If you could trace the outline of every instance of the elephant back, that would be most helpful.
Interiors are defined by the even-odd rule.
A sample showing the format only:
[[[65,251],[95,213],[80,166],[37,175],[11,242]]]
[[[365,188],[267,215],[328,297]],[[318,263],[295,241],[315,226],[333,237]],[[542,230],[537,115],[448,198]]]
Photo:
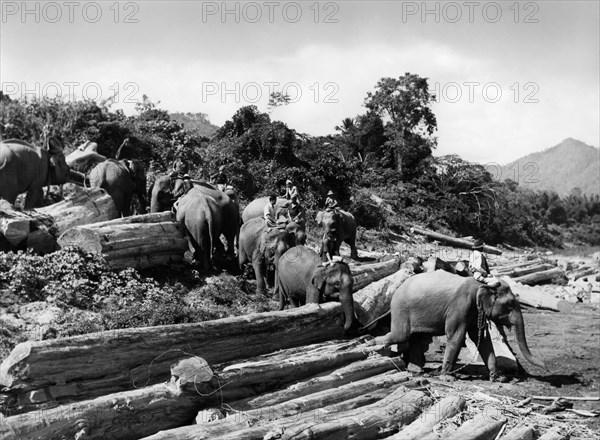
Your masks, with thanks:
[[[317,252],[304,245],[298,245],[291,248],[281,256],[279,263],[279,267],[293,267],[301,265],[306,265],[311,267],[311,271],[315,267],[321,264],[321,260]]]
[[[265,206],[266,206],[270,198],[266,197],[261,197],[250,202],[243,211],[242,215],[242,219],[244,223],[245,223],[254,218],[261,217],[263,216]],[[289,205],[290,201],[284,198],[278,198],[276,204],[276,215],[278,216],[280,211],[286,209]]]

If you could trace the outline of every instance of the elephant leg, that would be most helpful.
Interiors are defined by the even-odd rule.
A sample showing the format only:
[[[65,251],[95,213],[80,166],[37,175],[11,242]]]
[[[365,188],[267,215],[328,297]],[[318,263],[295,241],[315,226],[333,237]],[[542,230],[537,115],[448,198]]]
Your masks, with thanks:
[[[452,371],[461,349],[464,343],[466,335],[466,329],[463,325],[455,329],[455,331],[451,332],[446,331],[447,341],[441,373],[443,380],[453,380],[448,377]]]
[[[298,299],[294,297],[289,297],[289,300],[291,307],[296,308],[300,306],[300,303]]]
[[[252,265],[254,269],[256,280],[257,287],[256,288],[257,293],[266,294],[266,283],[265,279],[266,271],[264,257],[261,255],[253,258]]]
[[[494,381],[504,382],[508,381],[506,377],[498,371],[496,359],[489,332],[485,332],[485,327],[479,330],[476,328],[470,328],[468,333],[470,338],[476,345],[479,340],[478,350],[484,363],[485,363],[489,371],[490,379]]]
[[[25,200],[24,209],[32,209],[39,205],[43,199],[43,187],[40,186],[39,188],[35,187],[31,187],[28,191]],[[13,202],[14,204],[14,199]]]
[[[351,253],[350,257],[353,259],[358,259],[358,254],[356,246],[356,234],[354,234],[345,242],[347,242],[351,249]]]
[[[126,217],[131,215],[131,208],[132,194],[130,193],[124,193],[122,199],[122,213],[123,217]]]
[[[431,342],[431,337],[421,334],[417,334],[415,335],[411,335],[409,341],[408,360],[407,364],[414,365],[413,372],[422,373],[425,362],[425,353],[428,349],[429,345]]]

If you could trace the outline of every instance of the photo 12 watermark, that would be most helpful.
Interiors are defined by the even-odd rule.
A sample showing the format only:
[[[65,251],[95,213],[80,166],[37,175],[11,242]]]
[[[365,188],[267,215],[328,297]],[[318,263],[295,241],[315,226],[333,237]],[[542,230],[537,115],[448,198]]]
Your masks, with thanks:
[[[491,162],[484,165],[485,167],[495,180],[502,181],[509,179],[520,184],[536,184],[540,182],[538,174],[540,170],[539,164],[532,161],[526,162],[515,162],[507,166],[506,169],[497,163]]]
[[[307,22],[333,24],[339,23],[338,15],[340,7],[338,2],[281,2],[277,1],[255,2],[237,1],[233,2],[202,2],[202,23],[248,23],[252,24],[259,23],[292,23]]]
[[[7,1],[0,2],[1,20],[3,24],[16,22],[23,23],[76,23],[80,22],[89,23],[109,22],[116,23],[134,24],[139,23],[140,7],[139,2],[122,2],[116,1],[110,2],[66,1],[62,2],[48,1],[27,2]]]
[[[498,82],[493,81],[484,83],[476,81],[471,81],[457,82],[451,81],[444,83],[436,82],[432,84],[432,92],[435,96],[435,102],[440,103],[440,102],[453,104],[460,103],[474,103],[479,102],[496,103],[502,100],[503,98],[508,99],[515,103],[534,104],[539,103],[538,93],[540,89],[538,83],[530,81],[524,82],[515,82],[508,85],[503,85]]]
[[[539,2],[490,2],[468,1],[463,2],[445,1],[423,1],[419,2],[418,1],[402,2],[402,23],[418,22],[423,23],[474,23],[479,22],[496,24],[502,21],[509,22],[531,24],[539,23],[538,15],[540,8]]]
[[[276,93],[286,97],[286,103],[290,104],[299,102],[302,100],[309,100],[315,103],[336,104],[340,102],[337,96],[340,89],[339,84],[333,81],[327,82],[315,82],[303,85],[297,82],[290,82],[282,83],[273,81],[269,82],[251,82],[203,82],[201,85],[201,99],[202,103],[214,102],[227,103],[233,103],[247,105],[255,104],[269,98]]]
[[[97,82],[83,82],[75,81],[53,82],[36,82],[32,83],[7,81],[1,83],[1,90],[8,96],[20,99],[37,99],[56,98],[71,102],[79,100],[99,102],[109,100],[113,103],[135,104],[139,102],[140,98],[139,94],[140,88],[138,84],[134,82],[125,82],[123,83],[115,82],[107,86],[103,86]]]

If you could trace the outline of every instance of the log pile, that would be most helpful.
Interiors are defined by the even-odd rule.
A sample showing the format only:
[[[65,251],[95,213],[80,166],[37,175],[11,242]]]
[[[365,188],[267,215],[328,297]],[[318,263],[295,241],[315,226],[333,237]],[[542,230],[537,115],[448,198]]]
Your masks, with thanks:
[[[31,249],[35,252],[41,254],[52,252],[58,248],[55,237],[56,231],[53,218],[49,216],[35,211],[21,211],[14,208],[11,204],[4,200],[0,200],[0,244],[0,250],[7,251],[12,250]]]
[[[100,254],[105,258],[111,267],[116,270],[131,267],[138,269],[143,269],[173,263],[181,262],[188,245],[182,226],[172,218],[171,212],[163,212],[128,217],[74,227],[63,233],[58,240],[59,246],[77,246],[89,252]]]

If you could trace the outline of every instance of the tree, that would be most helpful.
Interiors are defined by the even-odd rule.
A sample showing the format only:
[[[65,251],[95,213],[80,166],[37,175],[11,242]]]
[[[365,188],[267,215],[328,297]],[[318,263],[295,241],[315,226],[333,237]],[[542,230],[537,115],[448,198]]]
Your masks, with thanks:
[[[378,82],[374,93],[368,92],[365,101],[365,106],[371,111],[383,118],[385,122],[385,134],[388,139],[384,145],[392,153],[394,165],[397,171],[401,173],[404,180],[410,180],[418,175],[419,167],[424,159],[431,156],[432,149],[436,148],[437,140],[433,135],[438,126],[435,116],[430,107],[436,97],[429,92],[427,79],[414,74],[407,73],[397,79],[391,78],[383,78]]]

